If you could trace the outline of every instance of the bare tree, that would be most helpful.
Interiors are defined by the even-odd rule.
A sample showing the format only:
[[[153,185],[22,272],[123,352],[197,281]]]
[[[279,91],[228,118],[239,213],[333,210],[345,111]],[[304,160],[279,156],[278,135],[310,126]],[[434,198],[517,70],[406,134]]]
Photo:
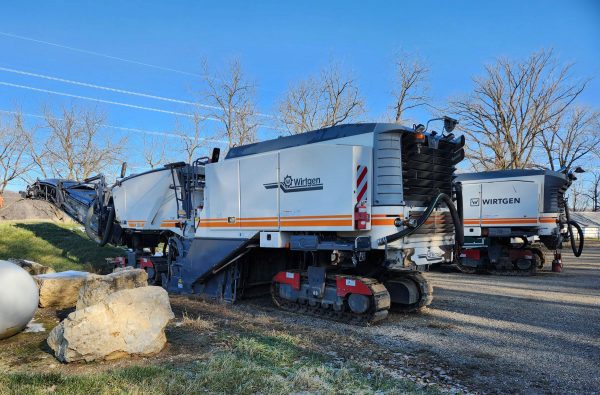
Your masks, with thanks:
[[[335,126],[344,122],[355,121],[364,113],[364,102],[360,96],[358,87],[354,79],[349,75],[344,75],[337,65],[330,65],[320,73],[320,78],[310,77],[294,86],[290,86],[286,95],[279,105],[279,115],[280,121],[290,134],[297,134],[320,128]]]
[[[118,163],[125,143],[125,138],[115,142],[109,138],[102,139],[100,131],[104,120],[104,116],[92,110],[81,110],[74,107],[63,107],[62,112],[62,117],[57,117],[46,107],[45,112],[45,127],[48,132],[48,137],[37,150],[35,162],[45,176],[50,175],[61,178],[77,180],[82,180],[92,175],[109,169]]]
[[[255,142],[258,125],[256,109],[254,104],[255,96],[255,85],[247,80],[244,74],[239,60],[235,60],[230,63],[226,73],[211,74],[205,61],[204,66],[205,81],[208,88],[206,94],[207,98],[215,108],[211,113],[210,116],[219,120],[222,126],[221,132],[223,136],[227,138],[230,147],[251,143]]]
[[[539,134],[540,143],[550,168],[555,171],[562,168],[570,169],[583,160],[590,157],[594,154],[600,154],[600,112],[592,110],[586,107],[577,106],[566,111],[558,118],[555,124],[547,128],[544,133]]]
[[[181,149],[186,157],[187,163],[191,163],[198,158],[199,153],[198,152],[205,147],[206,139],[202,135],[202,129],[204,117],[197,113],[193,113],[192,124],[193,132],[191,135],[183,130],[181,127],[178,127],[179,132],[175,132],[181,137]]]
[[[394,118],[396,123],[403,122],[405,111],[421,106],[426,105],[429,98],[427,94],[428,90],[429,69],[425,63],[419,58],[405,55],[399,55],[399,59],[396,62],[396,86],[393,94],[395,101],[394,108],[395,116]]]
[[[151,139],[144,138],[143,143],[143,151],[142,153],[144,161],[144,164],[153,169],[162,163],[164,163],[166,158],[166,150],[165,145],[163,139],[149,138]]]
[[[506,59],[498,59],[495,64],[486,66],[486,76],[474,79],[475,87],[473,93],[465,97],[451,101],[450,108],[460,116],[462,129],[473,143],[467,153],[475,169],[502,169],[533,167],[536,142],[542,134],[555,125],[562,115],[586,87],[587,82],[573,82],[570,75],[571,65],[559,66],[551,51],[541,51],[532,55],[523,62],[513,62]]]
[[[583,211],[587,210],[589,198],[586,196],[585,187],[581,181],[576,181],[571,185],[569,189],[570,198],[570,207],[572,211]]]
[[[17,110],[13,115],[11,120],[5,123],[0,123],[0,198],[4,193],[5,189],[10,182],[22,176],[31,169],[33,164],[27,154],[28,148],[28,142],[31,138],[31,133],[24,125],[22,113]]]
[[[324,123],[323,115],[323,94],[322,89],[318,81],[310,76],[307,80],[301,81],[296,85],[289,88],[285,98],[281,102],[279,106],[279,115],[283,126],[287,129],[290,134],[297,134],[316,129],[321,128]]]
[[[589,199],[592,205],[592,211],[600,211],[600,170],[594,170],[592,174],[589,187],[587,191],[582,194]]]

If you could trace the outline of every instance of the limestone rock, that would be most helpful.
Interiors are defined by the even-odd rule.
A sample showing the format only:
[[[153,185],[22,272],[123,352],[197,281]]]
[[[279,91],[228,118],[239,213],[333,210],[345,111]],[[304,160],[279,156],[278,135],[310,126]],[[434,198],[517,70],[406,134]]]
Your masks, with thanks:
[[[81,309],[92,305],[98,303],[103,300],[109,295],[117,291],[125,289],[129,289],[147,286],[147,274],[144,269],[133,269],[119,271],[106,275],[101,275],[91,274],[86,278],[84,283],[80,290],[79,296],[77,302],[76,308]]]
[[[167,292],[161,287],[151,286],[122,290],[111,294],[98,303],[73,312],[55,328],[51,332],[47,340],[48,344],[60,361],[66,362],[81,361],[89,361],[120,358],[129,355],[150,355],[160,352],[166,344],[164,329],[170,319],[174,318]]]
[[[29,273],[29,274],[34,275],[44,274],[51,273],[55,273],[55,270],[52,268],[38,263],[33,261],[22,259],[10,258],[9,261],[21,267]]]
[[[63,308],[74,307],[77,303],[80,289],[89,273],[77,271],[66,271],[64,272],[44,274],[33,276],[39,288],[39,307],[52,307]]]

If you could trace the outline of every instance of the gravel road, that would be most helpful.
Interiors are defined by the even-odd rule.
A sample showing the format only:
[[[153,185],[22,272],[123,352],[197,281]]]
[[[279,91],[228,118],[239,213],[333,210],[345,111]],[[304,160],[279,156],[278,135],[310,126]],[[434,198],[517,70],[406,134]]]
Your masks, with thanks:
[[[434,283],[434,302],[420,314],[392,314],[384,323],[366,328],[354,327],[311,318],[292,317],[286,313],[276,314],[280,321],[343,334],[348,340],[355,339],[365,345],[372,345],[374,361],[383,358],[387,366],[392,358],[418,359],[419,369],[423,369],[423,363],[430,367],[423,375],[429,381],[440,382],[439,371],[443,372],[441,379],[462,385],[470,391],[482,393],[522,393],[526,394],[549,393],[573,393],[600,394],[600,244],[587,246],[582,257],[578,259],[565,254],[565,268],[562,274],[553,273],[546,268],[533,277],[498,276],[432,272],[426,274]]]
[[[383,325],[368,329],[374,340],[395,349],[422,349],[434,354],[455,368],[462,381],[485,392],[510,393],[600,393],[600,244],[587,247],[581,259],[566,255],[565,270],[559,274],[544,270],[535,277],[512,277],[469,275],[457,273],[428,273],[434,284],[434,301],[426,313],[419,316],[402,317],[397,315]]]

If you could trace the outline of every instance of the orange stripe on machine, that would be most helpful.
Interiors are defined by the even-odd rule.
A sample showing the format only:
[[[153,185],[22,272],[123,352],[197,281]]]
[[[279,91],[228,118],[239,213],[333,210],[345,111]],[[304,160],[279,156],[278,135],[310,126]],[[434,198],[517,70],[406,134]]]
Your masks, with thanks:
[[[535,224],[539,222],[542,223],[557,223],[557,217],[542,217],[538,218],[491,218],[477,219],[469,218],[471,219],[466,219],[462,222],[466,225],[479,225],[480,223],[489,225],[496,224],[505,224],[509,223],[524,224]]]
[[[237,218],[235,223],[230,223],[227,218],[202,218],[199,220],[198,227],[205,228],[233,228],[238,227],[261,228],[293,227],[316,226],[353,226],[351,214],[336,215],[330,215],[320,216],[316,215],[306,216],[289,216],[281,217],[281,221],[278,221],[278,217],[259,217]]]

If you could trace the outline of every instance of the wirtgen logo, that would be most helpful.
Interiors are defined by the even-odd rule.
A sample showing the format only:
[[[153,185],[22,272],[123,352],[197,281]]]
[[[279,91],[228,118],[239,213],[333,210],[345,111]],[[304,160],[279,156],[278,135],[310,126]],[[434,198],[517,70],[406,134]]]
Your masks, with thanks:
[[[520,198],[493,198],[488,199],[482,199],[483,204],[486,205],[496,205],[505,204],[503,205],[510,204],[520,204]]]
[[[263,184],[266,189],[274,189],[280,187],[284,193],[293,192],[298,192],[316,190],[323,190],[323,185],[319,177],[313,178],[303,177],[305,178],[294,178],[289,175],[286,175],[281,183],[279,182]]]

